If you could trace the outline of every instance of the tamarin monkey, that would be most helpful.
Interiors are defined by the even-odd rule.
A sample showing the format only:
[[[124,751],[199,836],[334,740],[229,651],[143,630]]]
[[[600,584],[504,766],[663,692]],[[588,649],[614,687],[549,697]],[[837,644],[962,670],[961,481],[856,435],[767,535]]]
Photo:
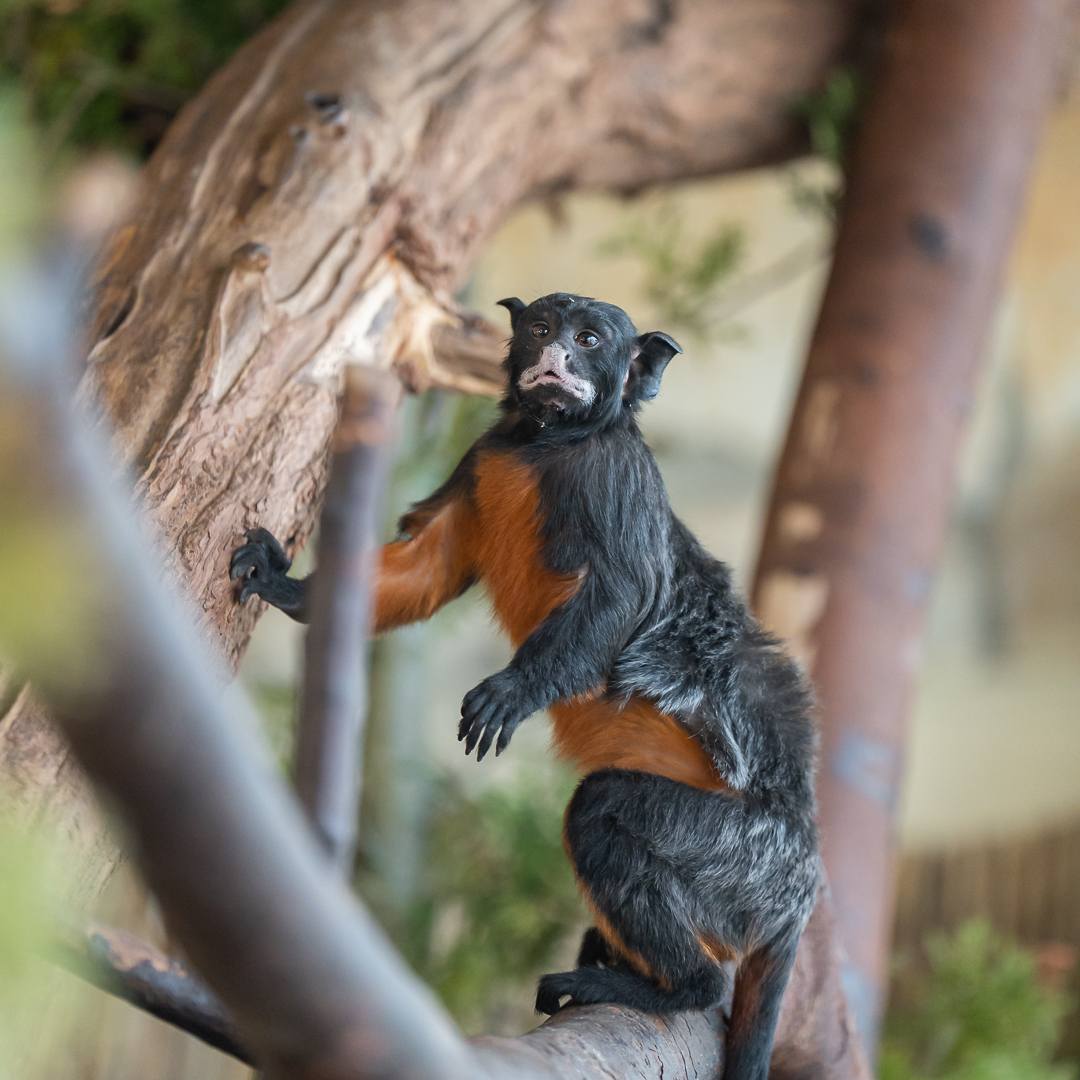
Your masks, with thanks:
[[[400,519],[400,539],[382,548],[376,587],[375,633],[426,618],[477,582],[484,582],[496,614],[516,650],[510,663],[464,696],[458,736],[478,758],[506,750],[518,725],[537,710],[550,709],[555,750],[584,774],[566,811],[563,841],[596,924],[584,936],[576,970],[542,976],[535,1008],[550,1015],[563,1004],[613,1002],[656,1013],[717,1007],[726,997],[735,970],[725,1073],[727,1080],[765,1080],[781,995],[818,889],[811,702],[797,666],[755,622],[733,589],[729,569],[707,554],[670,508],[664,484],[634,417],[641,402],[656,397],[667,362],[682,349],[664,332],[640,334],[620,307],[558,292],[530,303],[507,298],[513,332],[507,358],[508,386],[498,421],[469,450],[445,483]],[[255,595],[305,622],[305,583],[285,576],[290,562],[270,532],[256,528],[233,554],[231,574],[243,579],[239,600]]]

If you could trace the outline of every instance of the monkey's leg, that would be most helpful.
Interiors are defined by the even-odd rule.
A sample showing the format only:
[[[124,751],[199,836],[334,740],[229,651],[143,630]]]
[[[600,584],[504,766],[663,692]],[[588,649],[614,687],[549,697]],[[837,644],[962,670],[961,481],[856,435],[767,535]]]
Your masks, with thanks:
[[[594,967],[611,962],[612,956],[611,949],[597,927],[592,927],[584,932],[577,959],[577,967]]]
[[[724,961],[738,952],[738,943],[719,935],[715,918],[709,918],[714,893],[707,871],[717,823],[722,800],[729,805],[732,800],[722,793],[702,791],[653,774],[606,769],[585,777],[572,800],[566,817],[566,840],[579,879],[596,914],[600,932],[621,962],[616,970],[587,967],[542,977],[535,1006],[546,1014],[558,1010],[561,998],[568,996],[576,1003],[614,1002],[656,1013],[715,1007],[727,997],[731,978]]]

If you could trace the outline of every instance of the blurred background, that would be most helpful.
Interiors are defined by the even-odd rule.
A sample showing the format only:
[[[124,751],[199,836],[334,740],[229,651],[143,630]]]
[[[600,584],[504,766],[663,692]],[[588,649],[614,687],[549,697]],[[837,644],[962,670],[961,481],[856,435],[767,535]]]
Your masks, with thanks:
[[[1034,176],[980,391],[972,413],[945,560],[938,577],[897,822],[903,855],[897,904],[895,986],[881,1069],[891,1077],[1067,1077],[1076,1074],[1080,1036],[1073,1013],[1080,928],[1080,141],[1080,69],[1055,107]],[[769,487],[828,265],[845,134],[861,99],[857,79],[841,69],[802,109],[817,153],[796,164],[619,199],[575,195],[525,209],[502,226],[458,299],[499,326],[506,319],[496,300],[570,290],[619,304],[643,330],[669,331],[686,351],[669,366],[660,396],[641,415],[677,512],[746,587],[751,579]],[[414,967],[433,984],[467,1031],[515,1034],[536,1023],[530,1005],[536,974],[571,963],[585,918],[560,844],[561,815],[574,781],[550,756],[546,718],[537,716],[519,731],[510,754],[478,764],[465,758],[455,736],[462,695],[510,656],[481,595],[470,593],[431,621],[374,642],[357,885]],[[34,152],[52,177],[91,154],[109,154],[120,172],[134,169],[156,144],[174,113],[245,37],[283,6],[282,0],[4,2],[0,6],[6,152]],[[55,1077],[226,1077],[246,1069],[60,973],[38,973],[47,1012],[29,1010],[33,1049],[21,1069]],[[384,535],[403,510],[438,484],[495,413],[491,401],[435,393],[408,400],[402,411]],[[257,703],[276,753],[287,769],[302,642],[300,627],[270,611],[256,630],[238,680]],[[13,849],[10,874],[0,849],[0,912],[13,944],[0,935],[0,1004],[24,996],[25,891],[5,899],[3,880],[35,880],[47,858]],[[101,907],[108,920],[163,943],[163,929],[133,873],[124,870],[111,883]]]

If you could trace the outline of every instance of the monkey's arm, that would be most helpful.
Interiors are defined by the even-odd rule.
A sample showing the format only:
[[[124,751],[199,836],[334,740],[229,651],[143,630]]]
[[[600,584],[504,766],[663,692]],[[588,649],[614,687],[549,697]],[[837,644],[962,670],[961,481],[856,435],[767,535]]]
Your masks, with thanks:
[[[445,486],[404,516],[399,526],[410,538],[384,545],[379,555],[375,585],[375,634],[428,617],[466,590],[475,580],[472,555],[476,519],[468,500],[459,490]],[[301,623],[309,622],[308,601],[312,576],[299,581],[286,575],[292,563],[270,531],[260,528],[247,532],[248,543],[234,550],[229,575],[243,580],[238,599],[240,603],[255,594]]]
[[[448,602],[463,593],[477,579],[473,561],[475,521],[473,512],[463,498],[444,503],[434,514],[414,512],[402,519],[402,528],[411,534],[410,538],[385,545],[381,550],[378,570],[374,633],[381,633],[399,626],[428,618]]]
[[[588,569],[576,594],[554,610],[522,644],[507,667],[484,680],[464,697],[458,740],[465,740],[467,754],[476,746],[478,761],[484,757],[497,733],[496,755],[504,751],[518,725],[533,713],[557,701],[593,691],[603,684],[612,664],[639,619],[642,608],[637,589],[623,578],[622,587],[613,587],[614,574]]]

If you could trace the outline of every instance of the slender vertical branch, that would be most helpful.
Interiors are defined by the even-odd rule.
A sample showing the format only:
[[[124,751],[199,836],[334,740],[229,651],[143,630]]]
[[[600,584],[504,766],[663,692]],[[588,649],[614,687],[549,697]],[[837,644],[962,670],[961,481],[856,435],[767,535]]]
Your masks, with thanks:
[[[321,842],[325,845],[339,874],[350,876],[356,841],[364,719],[367,707],[367,639],[369,631],[369,589],[381,487],[385,472],[393,409],[400,392],[400,381],[392,375],[350,364],[347,368],[340,417],[334,434],[332,463],[321,516],[317,553],[317,572],[312,579],[311,624],[305,643],[305,673],[296,752],[295,776],[297,791]]]

